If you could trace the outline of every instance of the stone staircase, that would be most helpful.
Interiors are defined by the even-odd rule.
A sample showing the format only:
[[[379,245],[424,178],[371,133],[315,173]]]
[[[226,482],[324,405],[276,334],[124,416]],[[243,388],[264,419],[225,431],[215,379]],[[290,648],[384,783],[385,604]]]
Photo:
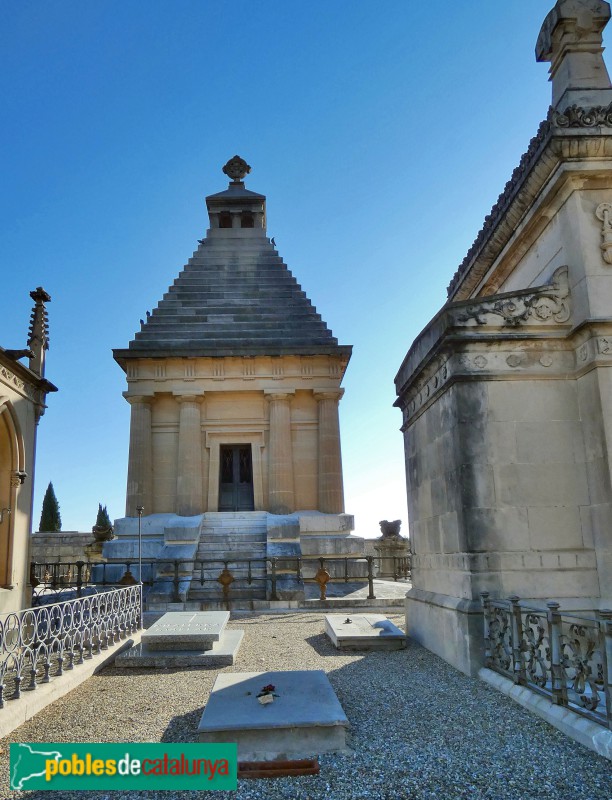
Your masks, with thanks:
[[[205,515],[201,530],[195,564],[187,599],[189,603],[199,603],[203,609],[223,605],[224,599],[222,586],[217,580],[224,567],[224,562],[228,562],[228,569],[234,578],[229,590],[230,605],[237,601],[243,606],[246,600],[266,600],[266,565],[264,560],[251,564],[251,583],[248,582],[248,559],[266,559],[267,512],[210,512]],[[197,564],[201,560],[215,560],[213,564]]]

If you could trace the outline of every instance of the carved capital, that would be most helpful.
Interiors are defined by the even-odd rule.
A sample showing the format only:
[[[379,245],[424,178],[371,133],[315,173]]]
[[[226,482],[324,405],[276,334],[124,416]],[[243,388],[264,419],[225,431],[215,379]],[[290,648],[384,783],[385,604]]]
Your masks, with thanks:
[[[204,393],[199,393],[198,395],[192,394],[173,394],[175,401],[180,404],[189,403],[201,404],[204,400]]]
[[[317,401],[328,400],[333,400],[338,402],[342,397],[344,393],[344,389],[316,389],[312,391],[314,397]]]
[[[270,402],[275,401],[291,401],[295,393],[295,390],[281,392],[273,390],[264,389],[265,399]]]
[[[140,404],[151,404],[154,399],[154,395],[129,395],[124,392],[124,397],[127,402],[131,405]]]

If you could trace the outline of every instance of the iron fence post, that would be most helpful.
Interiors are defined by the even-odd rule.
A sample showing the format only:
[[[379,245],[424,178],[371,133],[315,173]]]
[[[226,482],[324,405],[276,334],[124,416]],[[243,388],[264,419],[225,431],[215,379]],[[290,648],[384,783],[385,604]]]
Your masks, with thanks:
[[[612,730],[612,609],[601,609],[599,613],[600,639],[602,650],[602,656],[604,664],[604,691],[606,707],[606,716],[608,728]]]
[[[521,609],[518,596],[514,595],[509,598],[511,605],[511,619],[513,666],[514,682],[518,684],[524,684],[526,680],[526,674],[523,656],[522,644],[523,640],[523,627],[522,622]]]
[[[374,581],[373,568],[373,556],[367,556],[367,560],[368,572],[367,576],[368,580],[369,593],[367,599],[376,599],[375,597],[373,579]]]
[[[561,664],[561,646],[562,624],[561,614],[559,612],[560,604],[554,601],[547,602],[548,611],[547,615],[550,649],[552,696],[552,700],[553,704],[567,706],[567,689],[563,676],[563,672]]]
[[[275,557],[271,559],[271,592],[270,599],[274,601],[278,600],[277,591],[277,575],[276,571],[277,567],[277,560]]]
[[[484,635],[484,659],[485,667],[490,668],[492,659],[490,635],[491,610],[490,605],[490,593],[487,591],[480,591],[481,602],[483,607]]]
[[[180,602],[179,585],[179,560],[175,558],[174,563],[174,567],[173,590],[173,602]]]
[[[82,597],[83,573],[83,568],[85,564],[83,561],[76,561],[77,573],[76,583],[77,593],[77,597]]]

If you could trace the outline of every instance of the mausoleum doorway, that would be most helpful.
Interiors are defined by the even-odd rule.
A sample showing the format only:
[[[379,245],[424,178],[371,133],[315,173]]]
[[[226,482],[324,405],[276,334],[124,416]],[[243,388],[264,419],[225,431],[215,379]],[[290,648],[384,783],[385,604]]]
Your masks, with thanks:
[[[14,492],[11,478],[17,468],[17,460],[16,445],[17,439],[14,422],[10,415],[10,409],[8,405],[1,409],[5,413],[0,413],[0,586],[7,588],[12,588],[13,546],[14,505],[12,501]]]
[[[237,444],[235,445],[220,445],[220,454],[219,491],[219,511],[254,511],[253,470],[251,444]]]

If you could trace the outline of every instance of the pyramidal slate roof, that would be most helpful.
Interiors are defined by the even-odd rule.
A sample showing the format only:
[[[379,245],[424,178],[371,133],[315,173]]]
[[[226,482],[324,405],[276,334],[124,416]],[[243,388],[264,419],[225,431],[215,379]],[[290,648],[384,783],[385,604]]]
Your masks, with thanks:
[[[112,351],[119,364],[126,359],[145,357],[231,356],[300,354],[304,355],[327,354],[350,356],[352,347],[340,345],[265,234],[265,196],[246,190],[243,182],[234,180],[226,191],[206,197],[211,226],[207,235],[157,306],[142,324],[128,348]]]

